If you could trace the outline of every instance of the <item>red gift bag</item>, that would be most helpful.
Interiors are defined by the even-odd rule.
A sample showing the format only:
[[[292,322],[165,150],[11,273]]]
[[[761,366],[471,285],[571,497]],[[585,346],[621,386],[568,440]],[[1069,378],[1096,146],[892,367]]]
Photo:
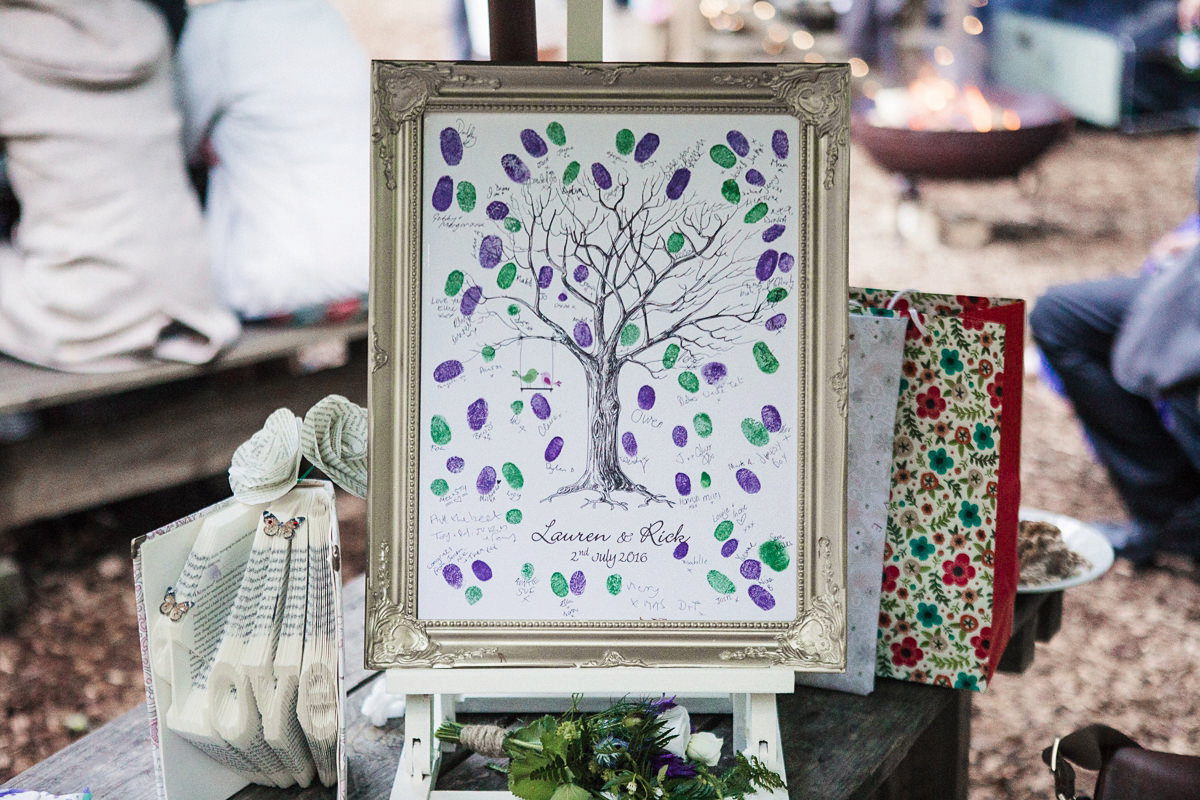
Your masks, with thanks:
[[[880,676],[982,691],[990,680],[1011,634],[1018,573],[1016,544],[1020,495],[1019,474],[1025,307],[1021,300],[855,289],[850,296],[874,313],[908,316],[892,461],[891,490],[884,557],[876,670]]]

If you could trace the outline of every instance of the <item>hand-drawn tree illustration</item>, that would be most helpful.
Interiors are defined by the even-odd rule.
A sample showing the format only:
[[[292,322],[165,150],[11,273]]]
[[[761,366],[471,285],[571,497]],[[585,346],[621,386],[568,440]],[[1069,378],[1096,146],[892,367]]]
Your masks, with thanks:
[[[722,185],[695,187],[687,163],[707,157],[718,164],[733,166],[738,156],[724,144],[695,143],[669,166],[651,170],[646,162],[658,144],[658,135],[646,133],[634,149],[630,131],[617,133],[618,150],[633,154],[632,162],[610,168],[599,162],[581,170],[577,160],[562,165],[543,158],[540,173],[533,175],[517,154],[504,155],[504,167],[510,181],[506,202],[487,209],[498,229],[480,244],[480,264],[486,269],[500,268],[493,288],[482,283],[470,288],[469,312],[498,319],[506,334],[492,345],[498,350],[538,340],[550,343],[578,363],[586,382],[586,457],[581,475],[546,499],[581,493],[596,493],[584,505],[627,508],[617,493],[630,493],[650,502],[673,503],[666,495],[631,479],[620,462],[622,404],[618,390],[621,374],[636,367],[659,379],[677,363],[692,364],[748,342],[750,336],[782,326],[785,316],[770,311],[779,294],[770,292],[771,274],[792,268],[793,257],[764,244],[781,234],[783,226],[763,224],[772,190],[762,174],[751,168],[745,193],[737,181],[745,168],[731,169]],[[786,138],[777,132],[772,155],[769,142],[760,146],[763,161],[778,164],[786,155]],[[546,155],[540,134],[526,129],[521,138],[531,156]],[[744,136],[733,130],[728,141],[744,156],[750,151]],[[754,355],[774,361],[764,343]],[[724,374],[724,365],[710,361],[711,368]]]

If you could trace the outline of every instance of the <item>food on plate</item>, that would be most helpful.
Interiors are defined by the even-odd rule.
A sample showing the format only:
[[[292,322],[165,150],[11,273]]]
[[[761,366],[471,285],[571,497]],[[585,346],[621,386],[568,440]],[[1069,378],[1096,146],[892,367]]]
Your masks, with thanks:
[[[1018,532],[1019,583],[1024,586],[1036,586],[1072,577],[1092,567],[1091,563],[1084,557],[1068,548],[1063,539],[1060,528],[1046,521],[1034,520],[1020,520]]]

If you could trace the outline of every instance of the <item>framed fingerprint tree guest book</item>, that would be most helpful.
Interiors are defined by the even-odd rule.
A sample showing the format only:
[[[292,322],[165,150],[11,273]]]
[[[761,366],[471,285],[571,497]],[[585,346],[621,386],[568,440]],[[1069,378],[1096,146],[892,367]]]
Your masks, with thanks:
[[[366,650],[368,667],[762,667],[837,672],[845,660],[845,554],[846,318],[848,69],[843,65],[666,66],[594,64],[508,65],[374,62],[373,239],[370,512]]]

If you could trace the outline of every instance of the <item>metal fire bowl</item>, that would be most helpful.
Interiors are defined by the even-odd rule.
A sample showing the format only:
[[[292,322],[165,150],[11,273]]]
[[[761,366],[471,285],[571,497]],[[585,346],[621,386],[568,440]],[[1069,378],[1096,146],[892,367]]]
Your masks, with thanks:
[[[874,103],[865,98],[854,106],[851,122],[852,136],[882,168],[911,177],[974,179],[1015,177],[1054,144],[1068,136],[1073,128],[1074,118],[1068,110],[1051,97],[1039,94],[1022,93],[996,88],[982,88],[981,93],[991,102],[1016,111],[1021,121],[1019,130],[997,130],[986,132],[950,130],[913,130],[905,128],[875,126],[867,120]]]

